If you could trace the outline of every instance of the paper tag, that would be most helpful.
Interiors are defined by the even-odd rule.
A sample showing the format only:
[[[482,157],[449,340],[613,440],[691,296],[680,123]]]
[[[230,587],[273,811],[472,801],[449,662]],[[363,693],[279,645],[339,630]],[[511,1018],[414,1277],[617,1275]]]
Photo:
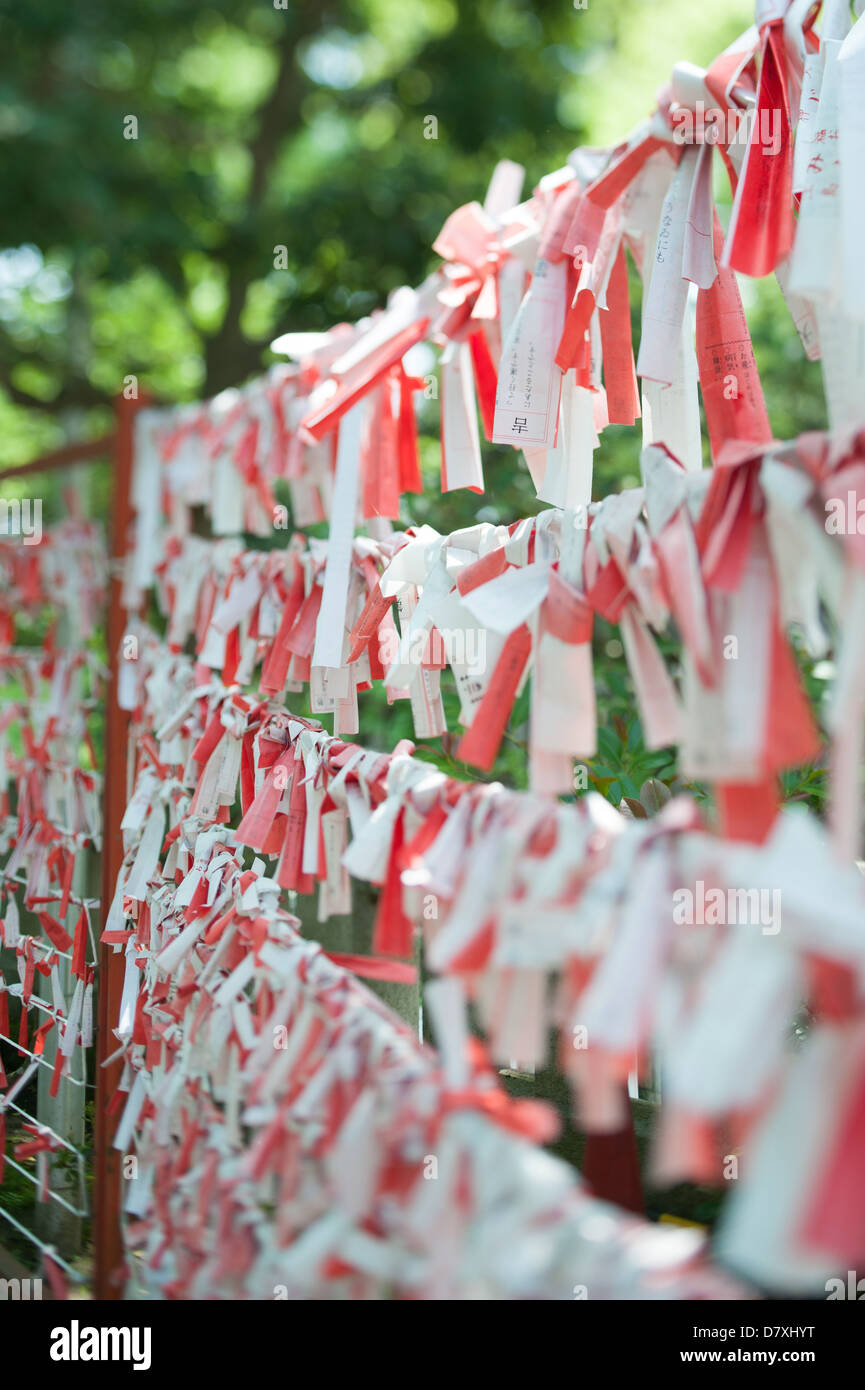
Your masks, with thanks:
[[[493,430],[493,442],[511,444],[518,447],[550,445],[555,435],[562,375],[554,360],[564,321],[567,269],[565,261],[552,265],[539,259],[528,293],[524,298],[502,353]]]

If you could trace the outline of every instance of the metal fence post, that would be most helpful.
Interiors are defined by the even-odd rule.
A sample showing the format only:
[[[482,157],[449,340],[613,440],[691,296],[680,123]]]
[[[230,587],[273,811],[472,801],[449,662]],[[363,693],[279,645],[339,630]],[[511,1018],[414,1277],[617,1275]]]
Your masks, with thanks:
[[[121,562],[126,553],[128,531],[132,520],[131,491],[134,418],[143,401],[119,397],[116,402],[116,428],[110,536],[111,567],[107,627],[109,679],[106,692],[105,744],[103,766],[103,807],[102,922],[107,919],[123,857],[123,842],[120,827],[126,800],[126,766],[129,717],[117,704],[119,650],[124,631]],[[96,1084],[93,1211],[94,1297],[103,1300],[121,1300],[124,1291],[123,1252],[120,1223],[122,1156],[112,1147],[119,1117],[106,1109],[119,1082],[122,1065],[119,1059],[106,1067],[101,1064],[116,1049],[112,1028],[119,1015],[125,967],[122,953],[115,954],[111,946],[100,946],[97,983]]]

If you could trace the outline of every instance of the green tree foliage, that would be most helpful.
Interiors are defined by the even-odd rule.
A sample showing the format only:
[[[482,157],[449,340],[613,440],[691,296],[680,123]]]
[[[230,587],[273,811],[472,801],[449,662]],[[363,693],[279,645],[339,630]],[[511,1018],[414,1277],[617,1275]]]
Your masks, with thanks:
[[[416,281],[432,261],[430,244],[453,205],[478,194],[497,157],[525,158],[533,178],[563,159],[581,131],[561,128],[556,109],[573,16],[558,2],[457,7],[446,0],[351,0],[343,5],[290,0],[283,9],[259,0],[91,3],[82,8],[52,0],[7,14],[1,134],[4,156],[3,244],[17,296],[4,309],[0,381],[8,398],[24,407],[90,408],[116,393],[126,372],[136,372],[163,399],[212,395],[262,369],[269,341],[283,325],[315,329],[369,312],[397,284]],[[425,116],[435,115],[437,139],[425,139]],[[276,270],[274,248],[285,246],[284,266]]]
[[[482,196],[497,158],[525,163],[528,190],[577,144],[617,140],[648,113],[676,58],[706,63],[751,21],[751,0],[734,0],[721,11],[682,0],[591,0],[583,7],[551,0],[236,0],[90,0],[82,7],[55,0],[27,7],[0,0],[4,39],[0,91],[4,192],[0,214],[0,434],[4,463],[22,462],[70,434],[100,433],[110,422],[110,401],[130,372],[161,401],[204,398],[262,371],[274,358],[267,345],[280,331],[318,329],[368,314],[398,284],[418,282],[435,261],[430,246],[450,210]],[[529,476],[513,450],[486,447],[486,494],[439,494],[438,402],[428,399],[420,407],[426,496],[406,499],[404,519],[448,530],[478,520],[509,521],[539,510]],[[818,366],[806,363],[774,280],[743,286],[775,433],[780,437],[824,424]],[[641,737],[617,633],[599,621],[595,646],[600,714],[618,748],[606,746],[594,783],[612,797],[630,796],[665,767],[642,760]],[[639,480],[639,426],[607,430],[595,458],[595,496]],[[411,730],[407,709],[387,711],[365,696],[364,737],[389,743]],[[526,712],[522,699],[495,774],[521,784]],[[92,484],[91,507],[106,507],[109,478],[104,468]],[[49,512],[63,507],[54,481],[44,487]],[[729,198],[725,174],[716,160],[718,197]],[[639,287],[632,278],[633,322],[639,324]]]
[[[686,0],[674,0],[647,26],[644,3],[608,0],[578,11],[563,0],[483,0],[459,7],[451,0],[206,0],[94,0],[82,7],[56,0],[25,7],[3,0],[5,60],[0,81],[4,195],[0,227],[0,384],[7,400],[27,409],[86,411],[106,402],[133,371],[163,400],[212,395],[262,369],[271,338],[283,328],[312,329],[365,314],[400,283],[417,281],[432,262],[430,244],[452,207],[482,193],[496,159],[506,156],[526,163],[529,184],[564,161],[570,148],[616,121],[616,136],[647,111],[671,61],[662,44],[675,11],[688,55],[704,61],[742,26],[748,7],[739,0],[723,17],[694,17]],[[635,43],[646,52],[646,62],[622,68]],[[285,246],[285,265],[274,268],[274,247]]]

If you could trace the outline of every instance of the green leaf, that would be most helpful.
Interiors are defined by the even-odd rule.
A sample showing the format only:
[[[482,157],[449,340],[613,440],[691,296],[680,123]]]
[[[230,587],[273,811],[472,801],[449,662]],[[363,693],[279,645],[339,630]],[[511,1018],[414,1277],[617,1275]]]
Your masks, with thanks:
[[[607,760],[619,761],[621,754],[621,744],[612,731],[602,726],[598,731],[598,746],[600,751]]]
[[[591,765],[589,768],[589,775],[601,779],[616,778],[620,775],[618,770],[610,768],[606,766]]]
[[[649,779],[643,785],[640,791],[640,800],[650,815],[656,815],[671,798],[670,790],[663,783],[656,779]]]

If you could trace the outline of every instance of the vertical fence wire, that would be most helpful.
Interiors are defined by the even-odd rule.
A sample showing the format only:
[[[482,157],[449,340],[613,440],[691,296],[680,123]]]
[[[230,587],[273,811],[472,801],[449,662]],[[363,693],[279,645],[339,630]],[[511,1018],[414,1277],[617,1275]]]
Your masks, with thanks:
[[[66,1281],[88,1282],[83,1253],[88,1232],[93,1094],[94,1003],[100,899],[91,895],[101,846],[101,780],[97,767],[96,713],[101,709],[105,670],[97,649],[106,582],[104,547],[99,526],[83,520],[71,501],[71,516],[27,543],[7,526],[0,545],[0,1244],[26,1269],[45,1273],[57,1295]]]

